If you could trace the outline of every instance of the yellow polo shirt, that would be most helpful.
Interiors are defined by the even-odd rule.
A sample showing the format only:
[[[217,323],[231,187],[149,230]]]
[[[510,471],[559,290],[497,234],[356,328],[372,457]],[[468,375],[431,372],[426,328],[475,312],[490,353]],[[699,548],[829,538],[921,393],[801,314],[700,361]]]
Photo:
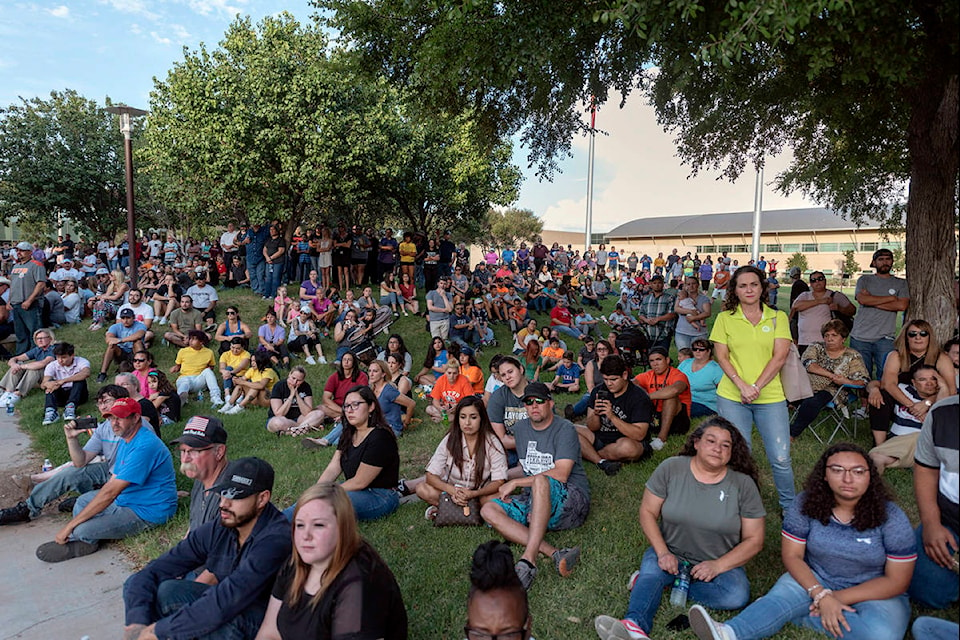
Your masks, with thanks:
[[[743,380],[749,383],[755,382],[772,357],[776,338],[792,340],[788,318],[784,312],[774,310],[764,305],[762,320],[755,326],[746,319],[740,307],[733,312],[723,311],[719,313],[714,323],[710,338],[713,342],[726,345],[729,350],[729,359]],[[763,388],[754,404],[766,404],[784,401],[785,397],[779,374]],[[740,392],[736,385],[728,376],[724,375],[717,390],[719,396],[736,402],[740,402]]]
[[[278,375],[274,369],[270,367],[265,368],[262,372],[251,365],[242,376],[251,382],[258,382],[262,380],[266,380],[265,390],[268,394],[271,392],[274,385],[279,379]]]
[[[217,363],[214,357],[213,351],[206,347],[196,350],[191,347],[186,347],[179,350],[176,360],[176,364],[180,365],[180,375],[185,376],[195,376],[201,374],[206,367],[215,367]]]

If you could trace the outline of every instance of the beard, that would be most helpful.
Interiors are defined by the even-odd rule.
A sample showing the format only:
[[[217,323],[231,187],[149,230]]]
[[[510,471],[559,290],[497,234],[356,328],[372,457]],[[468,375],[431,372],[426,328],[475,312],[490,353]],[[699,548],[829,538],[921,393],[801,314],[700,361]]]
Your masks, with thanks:
[[[238,514],[235,512],[221,508],[220,510],[221,522],[224,527],[231,528],[238,528],[250,522],[256,518],[258,514],[255,510],[244,514]],[[227,517],[223,516],[227,513]]]
[[[876,267],[876,272],[878,273],[885,274],[889,273],[892,269],[892,265],[883,264]]]

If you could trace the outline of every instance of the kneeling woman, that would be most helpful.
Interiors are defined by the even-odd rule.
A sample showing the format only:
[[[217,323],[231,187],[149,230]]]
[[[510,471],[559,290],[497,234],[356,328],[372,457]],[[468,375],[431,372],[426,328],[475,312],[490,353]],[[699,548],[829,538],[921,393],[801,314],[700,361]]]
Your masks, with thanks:
[[[278,575],[257,640],[289,640],[309,638],[382,638],[386,640],[405,640],[407,636],[407,618],[400,590],[393,574],[373,548],[361,538],[351,502],[341,487],[325,483],[312,486],[301,495],[293,516],[293,556]]]
[[[726,624],[715,623],[702,607],[694,606],[690,612],[691,626],[701,640],[747,640],[774,636],[789,622],[827,635],[848,640],[901,640],[906,632],[912,610],[905,592],[910,582],[917,556],[914,536],[908,518],[894,502],[866,452],[856,445],[841,443],[826,449],[806,480],[804,493],[798,496],[787,513],[783,525],[781,555],[787,571],[766,595],[756,601]]]
[[[399,496],[396,490],[399,480],[399,455],[396,437],[385,419],[374,392],[367,386],[354,386],[346,395],[343,405],[343,433],[331,460],[319,479],[319,483],[332,483],[343,473],[344,479],[340,486],[346,491],[360,520],[373,520],[393,513],[399,505]]]
[[[504,448],[492,427],[482,399],[473,394],[461,399],[454,409],[449,431],[441,441],[427,467],[426,481],[416,485],[416,494],[429,505],[426,515],[429,520],[435,517],[437,506],[442,492],[446,492],[457,505],[466,506],[471,499],[478,498],[483,502],[496,497],[500,487],[507,479],[507,461]]]
[[[757,471],[744,438],[736,427],[724,418],[716,417],[706,421],[690,435],[679,454],[662,462],[647,481],[639,516],[643,531],[650,545],[643,557],[634,583],[626,617],[622,620],[603,615],[596,618],[595,627],[601,639],[647,638],[664,591],[681,570],[689,570],[690,580],[689,597],[714,609],[738,609],[749,602],[749,583],[743,566],[761,550],[764,538],[764,510],[757,483]]]

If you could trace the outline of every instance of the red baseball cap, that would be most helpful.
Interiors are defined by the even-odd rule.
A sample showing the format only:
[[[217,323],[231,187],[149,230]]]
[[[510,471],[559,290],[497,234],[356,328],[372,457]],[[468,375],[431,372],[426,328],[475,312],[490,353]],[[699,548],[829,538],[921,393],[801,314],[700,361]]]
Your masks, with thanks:
[[[142,411],[139,403],[135,400],[131,398],[121,398],[116,400],[109,410],[105,411],[102,415],[124,418],[134,415],[141,415]]]

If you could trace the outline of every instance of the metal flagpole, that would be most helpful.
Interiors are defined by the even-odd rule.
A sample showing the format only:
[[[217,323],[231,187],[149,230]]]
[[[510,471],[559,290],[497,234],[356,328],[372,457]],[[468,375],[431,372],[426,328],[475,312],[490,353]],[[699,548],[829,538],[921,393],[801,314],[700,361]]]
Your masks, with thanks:
[[[752,241],[752,258],[755,264],[759,260],[761,225],[762,201],[763,169],[761,166],[757,171],[755,190],[755,198]]]
[[[587,186],[586,218],[585,233],[585,244],[584,253],[590,248],[592,235],[592,211],[593,189],[594,162],[595,148],[595,127],[596,109],[595,98],[591,98],[591,118],[588,163]]]

